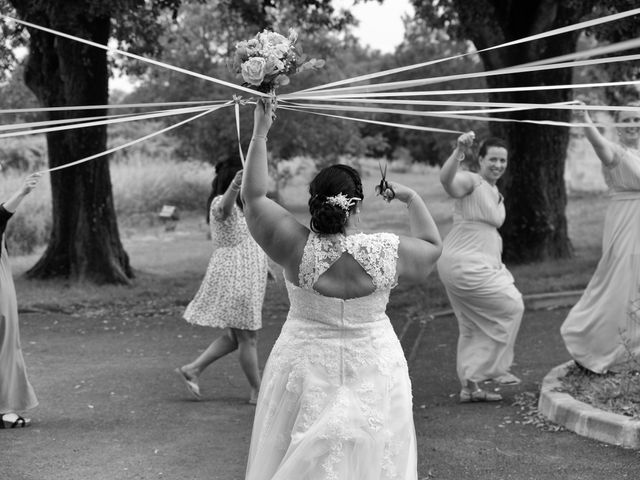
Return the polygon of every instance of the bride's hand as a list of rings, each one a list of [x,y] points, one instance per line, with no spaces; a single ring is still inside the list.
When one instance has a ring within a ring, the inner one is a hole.
[[[266,136],[273,122],[273,100],[270,98],[261,98],[257,100],[254,112],[254,135],[262,135]]]

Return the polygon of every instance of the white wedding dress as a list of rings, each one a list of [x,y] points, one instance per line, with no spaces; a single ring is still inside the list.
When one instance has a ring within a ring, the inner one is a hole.
[[[246,476],[246,480],[417,480],[417,452],[412,410],[411,387],[406,360],[397,337],[385,312],[391,290],[397,283],[396,267],[399,238],[389,233],[324,236],[310,233],[299,268],[298,286],[286,281],[291,306],[287,319],[266,364],[255,416]],[[321,295],[313,289],[315,282],[344,254],[350,254],[371,278],[375,290],[368,296],[345,300]]]

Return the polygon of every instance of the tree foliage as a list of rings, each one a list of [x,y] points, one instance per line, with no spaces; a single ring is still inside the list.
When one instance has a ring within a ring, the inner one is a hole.
[[[301,73],[292,79],[292,85],[282,88],[279,93],[318,85],[358,70],[353,68],[355,55],[366,57],[366,53],[354,44],[352,38],[340,36],[336,30],[346,23],[343,15],[339,21],[326,12],[321,15],[317,6],[304,7],[304,2],[282,2],[278,8],[269,5],[260,21],[235,7],[235,3],[210,1],[206,3],[187,3],[175,20],[165,19],[165,32],[159,39],[163,52],[160,59],[164,62],[234,83],[242,83],[227,69],[227,60],[238,41],[252,37],[264,26],[284,32],[291,26],[300,32],[299,45],[314,57],[329,59],[325,68],[318,71]],[[286,158],[311,151],[322,157],[336,158],[339,154],[349,150],[352,138],[359,136],[357,124],[306,114],[302,114],[281,109],[270,139],[270,152],[277,157]],[[233,108],[225,108],[197,121],[180,128],[175,134],[181,141],[181,155],[186,158],[196,157],[215,163],[225,161],[239,161],[236,129]],[[205,80],[153,67],[142,76],[143,82],[137,90],[123,101],[130,102],[216,100],[231,100],[234,94],[240,93],[244,100],[251,96]],[[245,105],[241,110],[243,140],[249,138],[251,129],[251,107]],[[343,46],[350,41],[352,46],[344,56]],[[331,2],[310,2],[328,6]]]

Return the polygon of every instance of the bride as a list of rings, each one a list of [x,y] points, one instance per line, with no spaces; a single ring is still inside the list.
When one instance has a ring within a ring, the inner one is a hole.
[[[364,197],[359,173],[345,165],[334,165],[319,172],[310,185],[311,229],[299,223],[289,212],[267,197],[267,160],[266,137],[272,122],[272,102],[259,101],[254,112],[254,130],[243,175],[242,192],[246,220],[252,236],[271,258],[283,267],[291,307],[285,323],[266,364],[256,410],[246,475],[247,480],[335,479],[348,480],[417,480],[417,452],[412,410],[411,385],[403,352],[385,311],[391,289],[399,283],[424,283],[441,252],[441,240],[436,226],[422,199],[408,187],[392,182],[382,194],[387,201],[394,199],[406,203],[412,236],[399,236],[391,233],[355,234],[354,220]]]

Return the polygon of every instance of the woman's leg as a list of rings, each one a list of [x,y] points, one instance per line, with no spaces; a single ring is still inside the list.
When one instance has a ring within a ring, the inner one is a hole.
[[[238,348],[238,340],[232,328],[228,329],[225,334],[219,337],[210,344],[209,347],[192,362],[181,367],[180,370],[190,379],[195,380],[204,370],[208,366],[215,361],[232,352]]]
[[[238,341],[240,364],[248,380],[251,387],[251,392],[249,402],[255,404],[257,400],[261,381],[260,374],[258,367],[257,348],[257,331],[248,330],[232,329]]]

